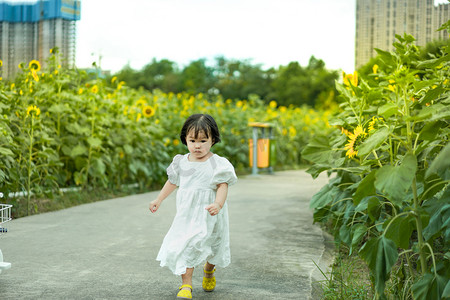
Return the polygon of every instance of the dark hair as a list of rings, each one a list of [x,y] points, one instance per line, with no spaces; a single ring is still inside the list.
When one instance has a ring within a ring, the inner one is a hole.
[[[213,145],[221,141],[218,127],[213,117],[207,114],[194,114],[187,118],[181,130],[180,136],[181,142],[185,145],[187,145],[186,138],[187,135],[193,128],[195,137],[197,139],[199,132],[203,131],[207,138],[211,137],[212,141],[212,145]]]

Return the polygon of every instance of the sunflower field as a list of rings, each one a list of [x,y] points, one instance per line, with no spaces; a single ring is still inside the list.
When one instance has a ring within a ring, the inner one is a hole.
[[[331,116],[329,123],[336,128],[328,134],[313,137],[301,156],[315,164],[307,171],[315,178],[324,170],[333,175],[328,183],[312,198],[310,205],[314,210],[314,220],[330,228],[337,244],[348,249],[350,254],[357,253],[366,262],[372,283],[372,294],[377,299],[450,299],[450,125],[450,50],[447,46],[441,47],[440,54],[424,60],[419,58],[419,51],[411,35],[397,36],[394,52],[377,50],[382,65],[373,65],[372,75],[360,79],[357,73],[344,75],[344,82],[337,85],[342,101],[340,112]],[[450,31],[450,21],[443,27]]]
[[[210,97],[200,94],[150,92],[132,89],[115,77],[107,81],[103,79],[90,79],[86,72],[61,67],[60,54],[54,48],[45,70],[41,70],[41,63],[35,60],[18,66],[21,70],[18,76],[10,82],[0,81],[0,189],[2,200],[23,208],[27,214],[38,213],[37,208],[32,200],[36,198],[50,199],[63,188],[78,187],[84,189],[106,188],[119,190],[125,185],[137,183],[142,191],[157,187],[166,180],[166,168],[175,154],[188,152],[179,139],[179,132],[185,119],[193,113],[207,113],[213,115],[221,130],[222,142],[214,146],[213,151],[228,158],[240,172],[248,172],[248,139],[252,135],[247,122],[259,121],[276,123],[277,168],[294,168],[302,163],[300,152],[312,136],[329,128],[327,121],[331,112],[319,112],[307,107],[279,106],[273,101],[266,105],[256,97],[239,100],[223,99],[219,96]]]

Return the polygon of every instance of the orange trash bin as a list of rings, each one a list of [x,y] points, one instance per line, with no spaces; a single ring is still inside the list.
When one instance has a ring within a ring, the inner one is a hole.
[[[260,168],[265,168],[269,167],[270,157],[269,155],[270,151],[270,142],[269,138],[262,138],[257,140],[257,167]],[[253,167],[253,139],[249,139],[249,155],[250,167]]]

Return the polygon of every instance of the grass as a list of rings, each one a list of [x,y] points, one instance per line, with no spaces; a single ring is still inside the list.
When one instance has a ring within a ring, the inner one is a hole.
[[[361,300],[373,298],[371,283],[369,275],[369,270],[364,261],[355,254],[349,255],[348,249],[341,247],[336,250],[334,264],[333,262],[331,273],[327,274],[320,270],[325,278],[326,279],[319,283],[322,290],[321,293],[321,299],[329,300],[346,299],[356,299]]]

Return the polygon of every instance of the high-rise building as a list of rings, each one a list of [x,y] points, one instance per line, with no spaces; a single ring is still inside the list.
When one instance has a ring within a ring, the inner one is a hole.
[[[363,65],[376,55],[374,48],[390,51],[394,49],[393,45],[396,34],[402,35],[406,33],[410,34],[415,37],[417,45],[423,46],[434,40],[441,39],[448,39],[449,35],[448,31],[436,31],[444,23],[450,19],[450,11],[449,4],[444,4],[434,5],[434,0],[356,0],[356,25],[355,48],[355,67],[357,68]]]
[[[21,63],[27,63],[32,60],[38,60],[43,67],[50,54],[50,49],[58,47],[63,59],[63,64],[67,66],[72,66],[75,64],[76,42],[76,21],[80,19],[80,1],[74,0],[39,0],[34,2],[20,3],[0,2],[0,58],[3,64],[1,76],[7,78],[13,78],[19,70],[18,65]]]

